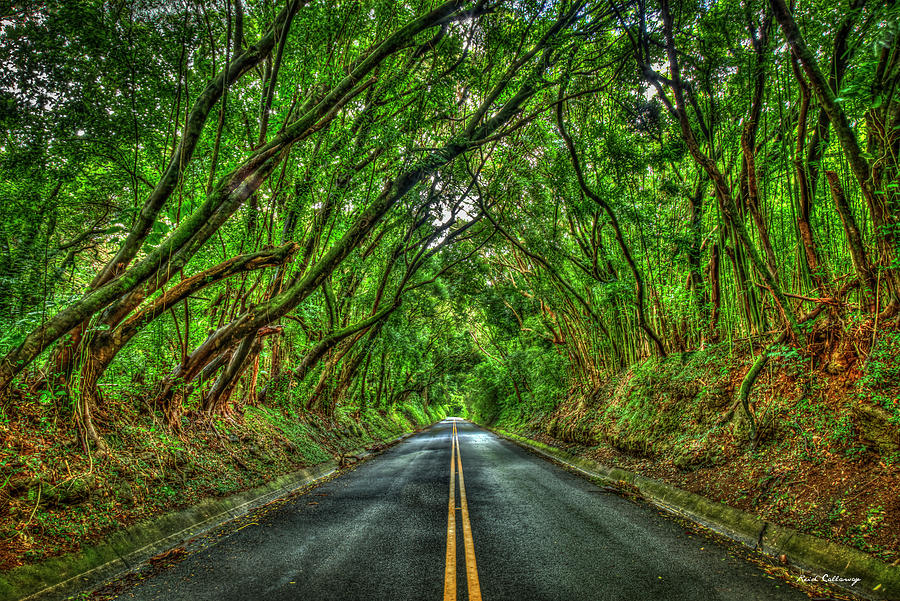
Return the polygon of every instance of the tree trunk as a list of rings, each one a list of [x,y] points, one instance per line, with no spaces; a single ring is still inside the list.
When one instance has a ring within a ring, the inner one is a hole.
[[[883,195],[875,189],[871,165],[864,156],[857,137],[850,125],[849,119],[821,71],[815,58],[809,49],[784,0],[770,0],[773,11],[782,28],[786,40],[793,50],[807,75],[810,86],[829,119],[853,174],[857,180],[872,219],[880,257],[880,262],[886,269],[886,277],[892,290],[900,290],[900,279],[893,264],[894,259],[897,255],[892,225],[893,218]]]
[[[686,111],[679,66],[674,40],[672,17],[670,13],[668,0],[661,0],[662,15],[665,33],[667,55],[671,73],[671,86],[675,100],[675,111],[687,149],[698,165],[706,172],[713,182],[723,218],[731,226],[732,231],[745,249],[754,269],[761,275],[786,323],[786,327],[796,336],[796,317],[780,287],[760,257],[742,222],[726,179],[713,160],[700,149],[695,137]]]
[[[851,258],[861,283],[861,289],[867,310],[871,313],[877,312],[878,308],[876,303],[877,291],[877,281],[865,250],[860,232],[845,195],[838,176],[834,171],[826,171],[826,176],[828,180],[836,209],[840,217],[848,244]]]

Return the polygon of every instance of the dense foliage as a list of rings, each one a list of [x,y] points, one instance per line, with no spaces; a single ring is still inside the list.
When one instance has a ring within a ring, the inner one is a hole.
[[[736,340],[750,341],[758,357],[737,394],[753,423],[746,397],[773,348],[804,348],[818,363],[840,369],[835,351],[845,333],[872,333],[896,320],[900,307],[898,155],[900,140],[900,8],[881,1],[689,0],[628,1],[232,0],[191,2],[82,0],[16,4],[0,13],[0,322],[0,383],[4,416],[26,402],[71,415],[85,446],[105,444],[95,421],[125,392],[142,394],[171,427],[246,405],[272,405],[331,416],[339,406],[359,413],[418,400],[510,420],[553,409],[571,391],[592,391],[610,374],[639,360]],[[897,398],[878,401],[895,412]]]

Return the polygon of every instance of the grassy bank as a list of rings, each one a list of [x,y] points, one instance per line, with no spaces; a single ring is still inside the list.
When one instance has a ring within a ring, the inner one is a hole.
[[[514,431],[608,465],[624,467],[752,513],[770,521],[863,550],[887,562],[900,562],[900,431],[900,338],[896,330],[885,330],[864,339],[848,337],[825,354],[773,348],[766,367],[752,389],[749,407],[758,426],[754,437],[750,435],[749,421],[736,396],[753,360],[749,349],[717,345],[701,351],[648,359],[606,380],[602,386],[585,393],[571,392],[554,409],[544,412],[496,411],[491,425]]]
[[[299,413],[289,405],[245,406],[227,418],[183,420],[183,428],[176,433],[162,426],[161,418],[140,402],[119,402],[106,419],[117,426],[103,434],[109,449],[105,455],[87,454],[72,433],[71,414],[49,410],[37,399],[24,399],[0,426],[0,525],[0,571],[93,545],[123,526],[213,497],[221,497],[266,483],[283,474],[324,461],[341,458],[443,418],[446,410],[439,406],[425,407],[415,396],[391,411],[339,408],[331,418]]]

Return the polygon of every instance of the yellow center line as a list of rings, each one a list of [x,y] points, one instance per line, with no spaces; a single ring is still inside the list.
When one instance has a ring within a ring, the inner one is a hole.
[[[465,556],[468,597],[469,601],[481,601],[482,599],[477,571],[472,533],[469,519],[457,427],[455,421],[452,426],[451,441],[451,464],[447,535],[446,560],[444,590],[444,601],[455,601],[457,597],[456,564],[456,522],[455,515],[456,505],[455,500],[456,474],[458,470],[460,493],[460,505],[462,522]]]
[[[459,481],[461,504],[461,512],[463,532],[466,563],[468,596],[469,601],[481,601],[482,599],[477,570],[472,533],[469,519],[461,458],[458,435],[457,434],[456,439],[457,454],[456,454],[459,476]]]
[[[456,533],[455,510],[455,441],[456,427],[454,422],[451,438],[450,486],[449,495],[447,533],[446,558],[444,589],[444,601],[455,601],[457,592],[456,575]]]

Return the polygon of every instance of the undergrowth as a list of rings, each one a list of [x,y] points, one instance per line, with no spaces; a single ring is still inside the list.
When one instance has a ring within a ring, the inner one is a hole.
[[[646,359],[607,379],[598,389],[571,393],[551,411],[514,412],[498,407],[483,423],[527,435],[609,463],[673,482],[677,485],[791,527],[852,546],[893,562],[900,557],[900,499],[892,493],[900,484],[900,334],[895,327],[849,334],[830,346],[826,356],[783,345],[769,349],[770,358],[751,393],[750,406],[758,425],[755,439],[750,437],[748,425],[736,400],[736,392],[759,349],[733,349],[724,343],[699,351]]]
[[[441,406],[423,407],[421,399],[412,396],[403,407],[387,410],[340,407],[329,417],[295,411],[285,404],[246,406],[229,418],[184,419],[178,432],[162,427],[162,416],[148,411],[144,402],[111,402],[103,421],[117,425],[103,431],[109,452],[104,456],[84,452],[78,439],[71,434],[73,417],[61,409],[50,409],[37,398],[22,400],[0,425],[0,525],[0,569],[6,569],[78,549],[82,545],[95,543],[120,527],[172,510],[189,506],[207,497],[223,496],[261,485],[282,474],[362,450],[443,418],[447,410]]]

